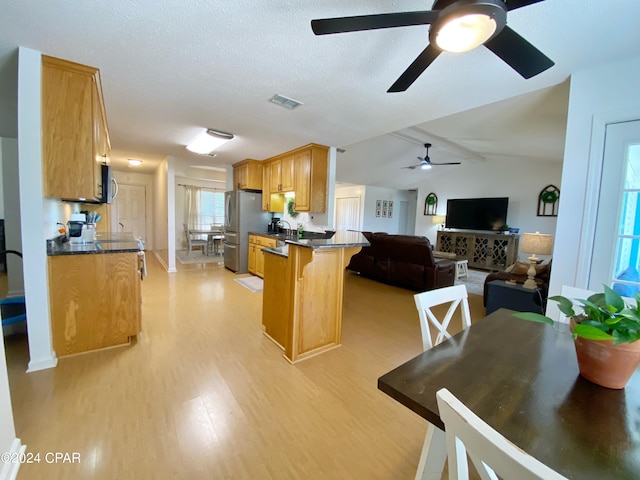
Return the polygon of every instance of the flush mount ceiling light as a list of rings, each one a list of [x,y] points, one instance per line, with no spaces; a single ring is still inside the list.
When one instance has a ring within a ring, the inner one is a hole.
[[[489,0],[466,2],[457,2],[444,9],[438,18],[432,25],[429,34],[430,43],[435,45],[441,50],[454,53],[459,53],[469,51],[483,44],[503,29],[506,23],[507,9],[503,1]]]
[[[138,166],[142,164],[143,163],[141,160],[133,159],[128,159],[128,164],[131,166]]]
[[[208,129],[195,138],[190,144],[186,146],[188,150],[198,154],[207,155],[220,146],[230,140],[234,138],[234,134],[213,129]]]

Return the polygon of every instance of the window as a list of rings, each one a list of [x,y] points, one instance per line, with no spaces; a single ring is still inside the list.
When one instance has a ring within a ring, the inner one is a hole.
[[[199,223],[202,225],[220,225],[224,224],[224,192],[217,192],[204,189],[200,191],[200,219]]]
[[[616,254],[614,262],[613,277],[614,282],[613,289],[623,296],[632,297],[634,293],[640,290],[640,277],[638,272],[640,260],[640,144],[630,144],[627,149],[626,161],[622,189],[620,215],[616,243]]]

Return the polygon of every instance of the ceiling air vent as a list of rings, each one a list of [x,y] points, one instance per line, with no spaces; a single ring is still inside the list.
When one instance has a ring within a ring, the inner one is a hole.
[[[275,104],[291,110],[303,105],[302,102],[277,94],[268,100]]]

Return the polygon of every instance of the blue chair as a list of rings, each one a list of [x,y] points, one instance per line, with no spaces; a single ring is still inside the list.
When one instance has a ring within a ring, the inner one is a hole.
[[[0,316],[2,320],[2,327],[17,323],[22,321],[26,321],[26,314],[25,297],[11,297],[0,300]],[[18,255],[21,259],[23,255],[19,252],[14,250],[1,250],[0,254],[12,253]]]
[[[0,309],[2,320],[2,326],[10,325],[22,321],[26,321],[26,316],[25,297],[11,297],[0,300]]]

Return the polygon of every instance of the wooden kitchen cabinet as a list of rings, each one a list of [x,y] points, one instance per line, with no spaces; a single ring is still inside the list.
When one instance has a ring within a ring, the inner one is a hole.
[[[48,256],[51,324],[54,350],[59,357],[128,343],[130,337],[138,334],[141,330],[141,281],[139,271],[139,257],[137,252],[117,253]]]
[[[256,249],[257,243],[255,235],[249,235],[248,256],[248,270],[250,274],[255,274],[256,264]]]
[[[314,145],[295,154],[294,158],[295,178],[295,210],[299,212],[325,212],[327,200],[326,196],[327,184],[328,148]]]
[[[43,194],[48,197],[82,201],[93,201],[101,195],[101,164],[109,162],[110,144],[99,71],[95,68],[43,55],[42,60],[42,128]]]
[[[239,190],[245,189],[250,190],[263,190],[263,163],[260,161],[250,159],[246,159],[233,165],[234,189]]]
[[[314,144],[308,145],[266,160],[269,171],[269,184],[271,204],[274,192],[292,191],[295,195],[295,210],[299,212],[315,212],[322,213],[326,212],[327,193],[328,147]],[[274,206],[270,205],[270,211],[275,211]]]
[[[294,190],[294,156],[285,154],[284,156],[280,156],[269,162],[270,168],[270,190],[272,193],[277,192],[289,192]]]
[[[258,235],[249,235],[249,253],[248,266],[249,272],[262,278],[264,277],[264,259],[265,255],[262,249],[265,248],[275,248],[277,245],[277,240],[275,239]]]

